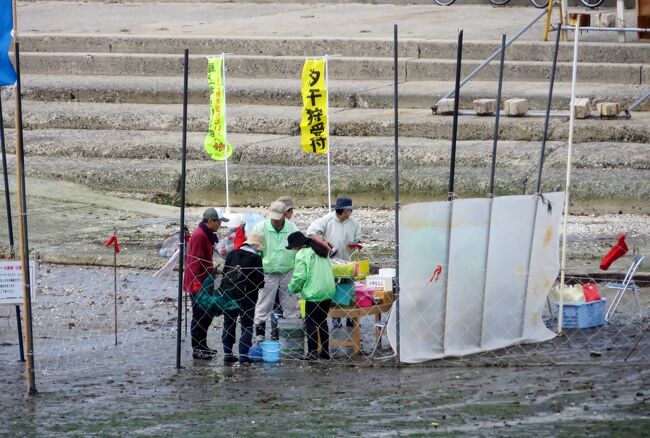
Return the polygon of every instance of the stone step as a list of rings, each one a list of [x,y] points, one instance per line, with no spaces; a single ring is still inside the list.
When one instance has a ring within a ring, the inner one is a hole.
[[[182,102],[182,79],[175,77],[109,76],[97,75],[84,76],[44,75],[26,75],[22,77],[23,98],[28,100],[53,101],[166,104]],[[301,106],[300,80],[243,78],[232,78],[227,81],[227,104],[274,105]],[[393,108],[393,83],[388,81],[330,81],[330,105],[338,107]],[[428,108],[453,88],[452,82],[436,81],[410,81],[399,84],[399,108]],[[639,85],[601,84],[581,83],[576,86],[577,96],[590,98],[594,102],[608,101],[621,103],[623,108],[647,91],[647,86]],[[528,99],[530,110],[546,110],[549,83],[504,82],[502,95],[504,99],[519,97]],[[473,100],[481,98],[494,98],[496,94],[496,83],[492,81],[471,81],[461,89],[461,108],[471,108]],[[189,80],[189,104],[207,104],[209,100],[209,87],[205,78],[194,77]],[[570,83],[558,82],[554,88],[553,109],[568,111],[571,90]],[[650,98],[636,109],[642,111],[650,111]],[[6,99],[11,98],[10,90],[6,90]]]
[[[180,132],[182,120],[182,105],[81,103],[24,101],[24,128],[29,129],[148,130]],[[301,108],[284,106],[228,105],[228,131],[234,133],[298,135]],[[650,143],[650,114],[646,112],[634,112],[631,119],[602,120],[598,119],[576,120],[574,142],[623,142]],[[330,130],[333,136],[393,136],[393,109],[330,108]],[[400,136],[445,139],[451,138],[452,116],[432,116],[429,109],[405,109],[400,111]],[[501,140],[534,141],[541,139],[543,130],[543,117],[502,117],[500,123]],[[494,117],[462,116],[459,123],[458,140],[489,140],[493,138]],[[207,105],[188,105],[188,131],[207,132],[209,109]],[[555,117],[550,121],[548,139],[562,141],[568,138],[568,117]],[[6,127],[12,127],[14,122],[12,106],[4,106]]]
[[[436,4],[429,0],[338,0],[327,2],[330,4],[349,4],[386,5],[399,5],[403,6],[418,5],[431,5],[442,8],[444,7]],[[270,2],[270,0],[202,0],[201,3],[228,4],[235,4],[239,3],[246,4],[265,4]],[[196,3],[197,0],[127,0],[122,2],[126,4],[131,2],[139,4],[176,3]],[[275,4],[302,4],[315,5],[322,4],[324,0],[282,0],[281,2],[274,1]],[[457,0],[453,5],[459,6],[464,5],[476,5],[491,6],[483,0]],[[507,3],[507,7],[516,6],[534,8],[528,0],[512,0]],[[601,7],[616,7],[615,0],[605,0]],[[569,0],[567,5],[572,6],[585,7],[578,0]],[[634,2],[626,0],[625,7],[629,9],[634,7]],[[85,3],[104,3],[106,0],[86,0]],[[69,2],[69,0],[49,0],[53,3],[62,3]],[[501,8],[506,6],[492,6],[495,8]]]
[[[46,53],[29,52],[21,54],[21,71],[26,74],[88,75],[165,76],[182,76],[182,56],[161,54],[120,54]],[[304,57],[290,56],[268,56],[232,55],[227,58],[227,77],[250,78],[269,78],[300,79]],[[585,82],[635,84],[650,84],[650,66],[642,64],[620,64],[595,62],[579,64],[578,81]],[[392,80],[393,60],[389,58],[349,57],[336,57],[329,64],[329,79]],[[452,81],[455,76],[455,61],[448,59],[401,59],[398,64],[399,78],[409,80],[435,80]],[[505,64],[504,81],[542,82],[550,76],[551,62],[521,61],[510,61]],[[205,76],[207,69],[207,57],[193,54],[190,58],[190,76]],[[495,80],[498,76],[498,63],[491,63],[476,76],[476,80]],[[571,81],[572,63],[558,62],[556,81]],[[468,60],[463,62],[462,75],[468,75],[481,61]]]
[[[133,160],[168,160],[178,162],[181,158],[181,145],[178,132],[95,130],[43,129],[24,132],[24,150],[27,157],[128,159]],[[229,161],[233,163],[305,166],[322,164],[323,156],[302,153],[296,137],[256,134],[233,134],[228,137],[235,149]],[[618,144],[590,142],[575,144],[573,152],[574,167],[585,169],[626,169],[650,171],[650,145],[637,143]],[[335,165],[383,167],[393,167],[394,138],[390,137],[332,137],[331,163]],[[448,167],[450,159],[450,141],[412,137],[404,137],[399,140],[401,158],[400,167],[406,168],[429,167]],[[496,164],[508,168],[536,169],[541,146],[540,142],[510,141],[499,141]],[[460,141],[457,145],[457,163],[462,166],[487,168],[491,163],[492,141]],[[545,168],[565,169],[567,152],[566,142],[547,142],[546,149]],[[204,133],[190,132],[187,139],[187,159],[212,162],[203,149]],[[15,149],[15,131],[9,128],[6,132],[8,153],[13,153]]]
[[[154,160],[134,160],[76,159],[71,167],[69,158],[31,157],[25,161],[26,176],[83,184],[94,189],[137,193],[141,198],[163,202],[177,202],[181,165],[177,162]],[[325,162],[318,166],[277,166],[261,164],[229,163],[231,205],[264,205],[283,194],[290,193],[299,197],[304,205],[322,205],[326,198],[327,188]],[[608,212],[621,210],[647,214],[650,210],[650,181],[647,170],[607,169],[607,184],[603,183],[603,169],[577,169],[572,172],[572,201],[590,211]],[[361,205],[386,206],[391,205],[393,194],[393,168],[387,167],[337,165],[332,167],[332,195],[347,194],[357,199]],[[186,186],[188,203],[206,204],[224,204],[225,192],[225,177],[222,163],[195,161],[188,161]],[[410,168],[400,174],[400,192],[403,203],[445,198],[447,193],[448,167]],[[530,170],[522,167],[497,167],[495,183],[497,195],[531,193],[535,191],[535,183],[529,178]],[[489,176],[488,167],[456,166],[455,193],[462,197],[485,196]],[[563,190],[565,176],[564,169],[552,168],[545,170],[542,191]],[[8,159],[10,172],[15,173],[15,159],[11,154]]]
[[[62,52],[92,54],[106,53],[143,54],[169,54],[182,55],[185,48],[189,49],[191,55],[216,55],[222,53],[241,55],[296,56],[341,55],[347,57],[393,58],[393,41],[389,39],[363,38],[309,38],[291,37],[287,38],[267,37],[228,38],[222,37],[182,36],[168,37],[160,36],[48,34],[21,33],[21,53],[34,52]],[[650,45],[641,43],[581,42],[579,49],[579,62],[650,63]],[[416,39],[400,39],[398,45],[400,58],[456,59],[456,40]],[[540,41],[516,41],[507,48],[506,60],[546,62],[552,60],[554,44]],[[500,48],[500,43],[492,41],[463,41],[463,59],[483,61]],[[573,42],[562,42],[558,55],[558,62],[573,62]]]

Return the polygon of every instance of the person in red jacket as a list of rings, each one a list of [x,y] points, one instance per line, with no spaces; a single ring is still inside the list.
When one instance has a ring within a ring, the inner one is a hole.
[[[195,302],[194,297],[199,290],[203,282],[213,270],[213,257],[214,247],[218,240],[215,232],[220,228],[222,222],[228,222],[219,209],[209,208],[203,213],[203,218],[191,236],[189,246],[185,260],[185,268],[183,280],[183,290],[189,294],[192,300],[191,341],[194,359],[210,360],[216,352],[207,346],[207,331],[212,322],[212,318]]]

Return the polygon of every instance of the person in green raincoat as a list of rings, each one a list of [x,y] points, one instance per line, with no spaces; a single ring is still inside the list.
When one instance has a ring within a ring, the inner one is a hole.
[[[335,282],[327,249],[318,243],[307,237],[300,230],[289,234],[287,248],[297,251],[292,277],[288,287],[289,292],[293,294],[299,294],[306,303],[305,308],[305,325],[308,338],[308,353],[304,360],[329,359],[329,334],[327,318],[332,299],[335,293]],[[320,355],[318,351],[318,343],[320,335]]]

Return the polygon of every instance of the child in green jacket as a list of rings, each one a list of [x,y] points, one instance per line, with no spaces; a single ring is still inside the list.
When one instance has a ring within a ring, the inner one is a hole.
[[[305,309],[306,313],[305,323],[308,340],[308,353],[304,360],[329,359],[329,334],[327,318],[332,299],[335,293],[335,284],[330,261],[327,257],[327,250],[311,239],[306,237],[302,232],[298,231],[289,235],[287,248],[297,251],[293,273],[288,289],[290,293],[299,293],[301,297],[306,303]],[[321,352],[318,354],[318,343],[319,335]]]

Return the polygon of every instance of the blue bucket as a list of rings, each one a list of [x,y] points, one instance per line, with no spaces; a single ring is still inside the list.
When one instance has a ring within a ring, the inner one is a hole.
[[[280,357],[281,351],[281,343],[276,341],[265,341],[261,343],[262,354],[264,362],[278,362]]]
[[[261,347],[259,346],[254,346],[249,349],[248,358],[253,362],[261,362],[263,359],[263,352]]]

